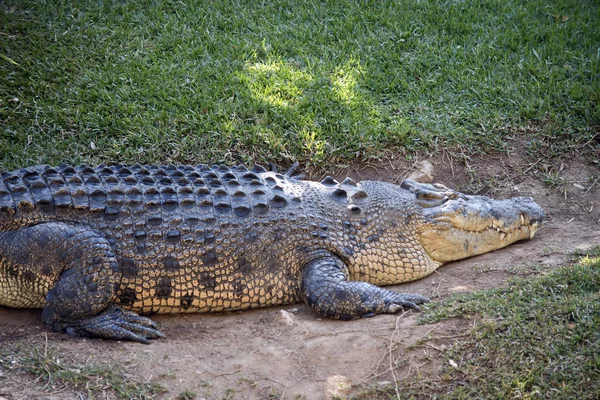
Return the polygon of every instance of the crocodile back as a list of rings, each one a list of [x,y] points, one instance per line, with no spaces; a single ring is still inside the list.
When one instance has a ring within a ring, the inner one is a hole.
[[[201,215],[203,219],[209,221],[219,215],[230,213],[241,218],[253,214],[266,214],[273,208],[282,208],[299,199],[289,198],[283,195],[283,185],[294,180],[284,175],[266,171],[262,166],[256,166],[250,171],[244,165],[231,168],[224,166],[144,166],[138,164],[130,166],[111,166],[101,165],[94,168],[84,165],[76,167],[65,165],[54,167],[44,165],[2,173],[0,181],[0,229],[8,230],[49,220],[80,221],[84,218],[90,219],[95,225],[104,222],[107,226],[116,223],[121,217],[147,215],[159,210],[166,214],[171,213]]]

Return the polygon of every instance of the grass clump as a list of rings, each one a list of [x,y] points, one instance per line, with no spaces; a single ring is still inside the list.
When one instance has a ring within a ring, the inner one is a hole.
[[[197,398],[197,394],[194,392],[188,389],[186,389],[178,395],[175,399],[178,400],[193,400]]]
[[[287,163],[292,159],[321,165],[357,158],[382,157],[391,152],[434,150],[442,146],[459,148],[467,153],[503,148],[507,138],[526,130],[526,149],[534,156],[599,149],[600,60],[598,54],[600,18],[595,2],[570,0],[549,3],[541,0],[516,1],[368,1],[348,0],[323,2],[282,0],[265,2],[151,0],[128,2],[6,0],[0,6],[0,170],[36,164],[120,162],[177,163],[263,161]]]
[[[541,278],[511,280],[505,288],[489,290],[456,297],[434,305],[421,319],[421,323],[432,323],[454,317],[469,317],[477,315],[480,321],[466,339],[457,342],[448,350],[439,355],[445,359],[443,372],[436,383],[412,382],[404,392],[407,398],[423,396],[444,399],[501,398],[554,399],[597,399],[600,395],[600,246],[589,251],[577,264],[556,270]],[[396,398],[394,389],[375,387],[354,398]]]
[[[157,394],[164,392],[164,387],[158,382],[141,382],[129,375],[125,374],[120,367],[108,365],[104,366],[75,363],[71,363],[67,360],[60,359],[47,344],[42,348],[36,347],[25,355],[5,354],[0,354],[0,369],[5,368],[13,370],[17,369],[33,375],[35,380],[42,386],[42,391],[52,391],[70,389],[83,398],[108,398],[145,400],[155,398]]]

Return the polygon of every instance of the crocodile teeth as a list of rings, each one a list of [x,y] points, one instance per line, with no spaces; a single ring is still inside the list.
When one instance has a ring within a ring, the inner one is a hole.
[[[503,232],[501,233],[500,234],[500,240],[503,241],[505,239],[506,235],[507,234]]]
[[[525,225],[525,219],[523,215],[521,213],[520,217],[520,221],[521,225]]]
[[[538,224],[536,223],[534,224],[533,224],[529,231],[529,238],[532,239],[536,233]]]

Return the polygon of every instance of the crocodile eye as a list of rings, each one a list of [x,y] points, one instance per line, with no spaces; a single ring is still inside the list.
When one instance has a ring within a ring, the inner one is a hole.
[[[446,196],[437,192],[419,191],[421,192],[417,192],[417,199],[422,200],[437,200],[445,198]]]
[[[449,197],[443,193],[431,191],[419,191],[416,193],[417,205],[418,203],[421,207],[428,208],[436,207],[444,203],[449,200]]]

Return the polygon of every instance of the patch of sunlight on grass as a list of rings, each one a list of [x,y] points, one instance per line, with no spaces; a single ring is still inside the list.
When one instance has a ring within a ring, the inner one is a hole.
[[[268,148],[283,155],[292,146],[311,157],[312,161],[318,162],[326,157],[336,156],[347,143],[360,144],[353,150],[356,154],[371,155],[377,154],[381,149],[382,135],[386,135],[389,141],[404,139],[402,135],[395,135],[395,129],[384,129],[382,122],[383,110],[361,85],[363,78],[362,66],[356,57],[350,56],[342,62],[335,64],[305,64],[291,60],[285,60],[275,55],[265,60],[250,62],[237,74],[239,80],[246,87],[238,92],[244,104],[251,105],[255,110],[254,122],[257,128],[256,133]]]
[[[314,129],[302,128],[298,133],[299,138],[302,142],[306,152],[314,154],[315,158],[320,158],[324,157],[326,148],[326,141],[319,139],[320,133],[320,129]]]
[[[333,89],[334,93],[339,97],[340,101],[350,105],[357,103],[357,92],[356,92],[358,83],[357,78],[363,72],[359,63],[352,60],[344,66],[337,69],[332,77]]]
[[[306,86],[310,84],[312,80],[311,75],[284,62],[280,59],[263,62],[259,62],[250,64],[246,66],[246,73],[250,79],[246,79],[249,89],[254,97],[259,100],[274,106],[286,108],[296,106],[302,99]]]

